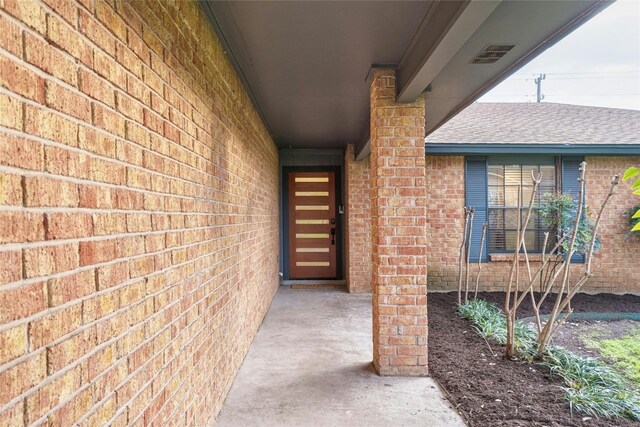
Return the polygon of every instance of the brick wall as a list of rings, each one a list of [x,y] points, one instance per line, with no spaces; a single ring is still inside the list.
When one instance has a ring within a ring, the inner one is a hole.
[[[464,178],[465,156],[426,156],[426,185],[428,202],[426,207],[428,252],[427,250],[429,291],[443,291],[458,290],[458,258],[464,223],[463,211],[465,203]],[[614,198],[610,202],[600,226],[602,248],[594,257],[593,276],[583,289],[588,292],[640,293],[640,269],[633,263],[629,254],[637,253],[640,243],[640,238],[625,240],[625,234],[628,230],[627,218],[623,215],[626,210],[640,202],[640,198],[629,191],[629,183],[621,183]],[[640,164],[640,157],[592,157],[585,158],[588,164],[587,203],[593,210],[598,209],[609,189],[611,175],[622,173],[627,167]],[[510,263],[506,261],[492,261],[482,265],[480,290],[503,290],[509,274]],[[572,265],[574,274],[583,274],[584,264]],[[470,275],[474,284],[477,267],[477,263],[472,266]],[[493,257],[508,260],[509,256]]]
[[[625,241],[625,234],[629,231],[628,218],[624,216],[625,211],[640,203],[640,196],[633,195],[630,189],[631,182],[627,181],[620,184],[617,190],[617,194],[609,203],[601,223],[600,232],[602,247],[600,251],[594,255],[593,268],[594,275],[587,284],[587,290],[595,292],[629,292],[640,294],[640,267],[633,255],[640,252],[640,236]],[[599,208],[610,188],[610,178],[616,173],[622,175],[627,167],[640,165],[640,156],[623,158],[617,157],[586,157],[591,181],[587,180],[587,204],[595,211]],[[595,220],[596,212],[592,215]]]
[[[369,157],[357,162],[354,156],[354,145],[348,145],[345,151],[346,191],[346,273],[347,285],[349,292],[371,292],[371,220],[370,185],[370,173]]]
[[[380,375],[424,375],[428,374],[427,357],[427,277],[425,227],[426,222],[425,165],[424,147],[425,105],[422,95],[411,104],[396,104],[396,72],[386,69],[373,70],[370,93],[371,105],[371,226],[373,340],[374,366]]]
[[[464,224],[465,189],[464,180],[465,156],[426,156],[426,176],[427,198],[429,202],[427,206],[427,239],[430,248],[438,248],[427,252],[427,261],[429,268],[428,282],[430,291],[447,290],[458,290],[458,274],[457,265]]]
[[[429,203],[427,207],[427,236],[430,247],[439,248],[428,252],[429,280],[429,291],[448,290],[458,290],[458,258],[464,223],[463,211],[465,202],[464,187],[464,156],[427,156],[427,191]],[[593,276],[582,289],[586,292],[627,292],[640,293],[640,270],[629,255],[638,251],[640,239],[624,241],[624,235],[628,228],[627,219],[623,216],[623,212],[639,202],[640,198],[631,194],[628,183],[622,183],[617,190],[617,195],[610,202],[600,226],[602,248],[594,257]],[[609,190],[610,178],[616,173],[621,174],[628,166],[640,164],[640,157],[586,157],[588,170],[586,194],[588,207],[596,211]],[[510,262],[491,261],[482,265],[480,288],[484,290],[503,290],[509,274]],[[584,264],[574,264],[572,269],[574,277],[584,272]],[[477,272],[477,264],[473,264],[471,271],[472,282]],[[592,212],[593,220],[598,212]]]
[[[29,424],[202,425],[216,415],[277,287],[277,151],[196,2],[131,2],[88,0],[0,0],[0,285],[0,426]]]

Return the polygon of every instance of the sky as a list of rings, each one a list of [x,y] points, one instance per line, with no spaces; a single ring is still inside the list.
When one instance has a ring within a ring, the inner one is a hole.
[[[479,102],[536,102],[536,86],[534,80],[539,74],[546,74],[546,78],[542,83],[543,102],[548,102],[640,110],[640,0],[618,0],[575,31],[541,54],[510,77],[479,99]]]

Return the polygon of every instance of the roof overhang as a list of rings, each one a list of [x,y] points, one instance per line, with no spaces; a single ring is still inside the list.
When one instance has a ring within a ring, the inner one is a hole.
[[[402,62],[398,69],[399,91],[398,102],[408,102],[419,94],[418,88],[426,88],[426,125],[425,134],[428,135],[531,60],[611,4],[611,1],[498,1],[477,2],[473,0],[452,17],[452,21],[437,41],[428,49],[421,62],[414,60]],[[511,44],[515,45],[505,56],[492,64],[472,64],[471,60],[486,46],[492,44]],[[367,137],[360,139],[360,143],[356,148],[356,156],[360,159],[368,155],[369,141]],[[420,52],[425,52],[424,46],[416,43],[404,57],[418,57]],[[424,38],[418,33],[417,40]]]
[[[512,144],[500,143],[425,143],[425,153],[428,155],[502,155],[506,154],[523,155],[589,155],[612,156],[636,156],[640,155],[640,146],[629,144],[565,144],[551,143],[527,144],[519,143]]]
[[[412,101],[426,89],[426,135],[434,130],[527,62],[609,5],[611,0],[543,1],[533,0],[496,0],[368,1],[346,2],[302,1],[287,2],[199,0],[254,104],[277,145],[284,148],[336,148],[355,143],[358,157],[366,156],[368,143],[369,91],[366,77],[373,64],[390,64],[398,71],[398,102]],[[493,64],[472,64],[471,60],[488,44],[514,43],[514,48]]]

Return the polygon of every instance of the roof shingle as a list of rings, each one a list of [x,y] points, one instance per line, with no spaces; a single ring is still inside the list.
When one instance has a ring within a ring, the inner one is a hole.
[[[455,143],[478,144],[487,143],[502,144],[640,144],[640,111],[632,110],[547,103],[474,103],[427,137],[425,141],[431,144],[443,143],[450,144]]]

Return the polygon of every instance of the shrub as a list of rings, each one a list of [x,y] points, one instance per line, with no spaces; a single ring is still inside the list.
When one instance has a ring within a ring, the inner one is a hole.
[[[625,239],[628,239],[634,236],[640,239],[640,230],[637,228],[640,228],[640,214],[637,213],[640,212],[640,204],[639,204],[625,211],[625,215],[629,217],[629,221],[628,222],[630,226],[630,231],[625,235]]]
[[[551,235],[572,236],[576,214],[578,210],[578,201],[568,194],[564,194],[546,193],[543,198],[540,204],[540,214]],[[590,211],[588,207],[585,207],[586,212],[583,213],[583,218],[579,223],[577,236],[574,248],[576,252],[583,253],[587,252],[589,248],[589,244],[592,236],[594,225],[593,221],[589,219]],[[565,239],[562,245],[562,249],[567,252],[570,244],[569,239]],[[594,251],[597,252],[600,246],[600,241],[597,237],[595,244]]]
[[[640,421],[640,394],[628,387],[620,375],[612,368],[595,359],[581,357],[558,347],[548,346],[543,356],[542,363],[550,372],[563,380],[565,396],[569,403],[571,411],[576,410],[592,416],[609,418],[622,417]],[[506,318],[500,309],[485,300],[474,300],[459,305],[457,310],[460,316],[470,320],[480,335],[501,344],[506,344]],[[520,321],[516,321],[515,330],[516,348],[530,363],[536,353],[536,333]]]

